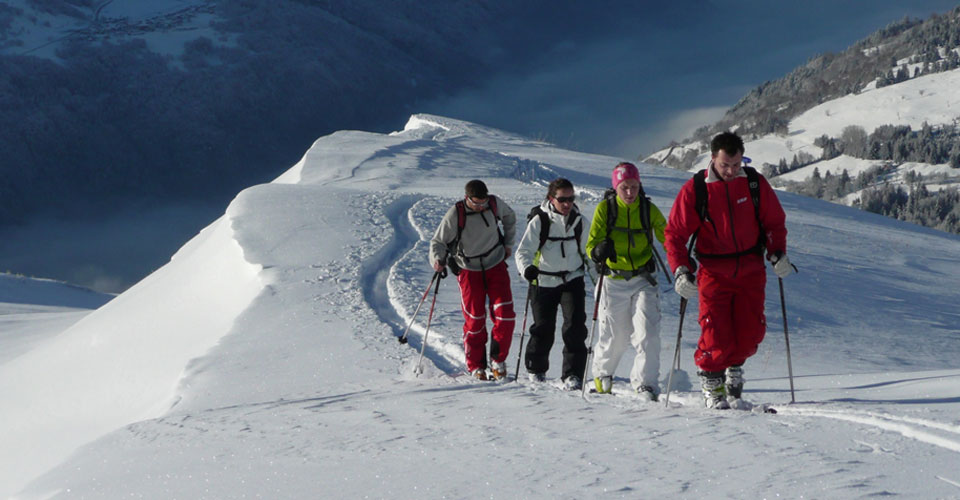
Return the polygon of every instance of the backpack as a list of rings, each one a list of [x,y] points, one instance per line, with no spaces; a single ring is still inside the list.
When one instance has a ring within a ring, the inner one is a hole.
[[[652,226],[650,218],[650,198],[646,196],[641,185],[638,195],[643,201],[639,204],[641,209],[640,217],[641,221],[641,229],[636,229],[616,228],[615,225],[618,214],[618,207],[616,201],[617,192],[613,189],[607,189],[603,195],[607,204],[606,237],[609,239],[614,230],[625,232],[628,234],[628,238],[632,247],[633,241],[633,235],[639,233],[643,233],[647,236],[648,242],[652,247],[654,241],[653,236]]]
[[[549,215],[543,210],[539,204],[531,209],[527,216],[528,222],[535,217],[539,217],[541,224],[539,239],[538,251],[541,250],[547,241],[564,241],[574,239],[577,243],[579,249],[583,226],[583,220],[581,219],[574,228],[575,236],[571,237],[565,237],[561,238],[548,236],[551,222]],[[563,246],[560,251],[563,253]],[[574,214],[571,210],[571,216]]]
[[[532,208],[526,217],[528,222],[535,217],[539,217],[541,224],[538,247],[537,252],[539,253],[547,241],[561,241],[561,255],[565,256],[565,252],[563,244],[564,241],[575,240],[577,253],[580,255],[582,263],[581,268],[585,268],[587,260],[584,255],[580,252],[580,247],[583,225],[583,221],[582,216],[574,228],[574,236],[562,237],[550,237],[549,232],[551,223],[549,215],[538,205]],[[559,277],[565,284],[566,276],[572,271],[564,271],[552,272],[540,270],[540,274]],[[572,210],[568,217],[575,216]]]
[[[751,248],[743,251],[729,254],[704,254],[697,251],[697,258],[732,258],[755,253],[762,253],[765,246],[766,236],[760,217],[760,204],[759,175],[754,167],[744,166],[742,168],[748,180],[748,185],[759,230],[758,243]],[[708,195],[706,184],[706,170],[701,170],[694,175],[695,209],[702,223],[711,220],[707,209]],[[691,238],[687,253],[692,255],[696,239],[700,229],[699,227]],[[692,272],[697,267],[691,258]]]
[[[457,236],[448,246],[448,254],[447,263],[454,275],[458,275],[460,270],[453,257],[453,252],[449,249],[456,249],[461,238],[463,229],[465,225],[467,216],[483,214],[483,212],[466,212],[465,201],[461,199],[455,205],[457,212]],[[482,258],[490,254],[499,246],[505,246],[504,235],[500,227],[500,218],[497,207],[497,200],[495,196],[488,195],[489,207],[495,219],[497,225],[498,237],[498,243],[484,253],[472,256],[468,256],[460,252],[461,257],[468,261],[474,258]]]
[[[651,199],[645,195],[641,184],[639,188],[638,198],[643,201],[639,203],[641,228],[637,229],[620,228],[615,226],[618,213],[618,206],[616,202],[616,189],[607,189],[603,195],[607,205],[606,232],[606,238],[610,239],[613,231],[627,232],[630,247],[634,245],[634,234],[642,234],[646,236],[651,249],[652,256],[647,262],[644,267],[633,270],[630,274],[635,275],[642,271],[649,274],[648,279],[655,287],[657,283],[652,276],[655,272],[659,256],[656,251],[650,214]],[[601,265],[598,264],[598,271]]]

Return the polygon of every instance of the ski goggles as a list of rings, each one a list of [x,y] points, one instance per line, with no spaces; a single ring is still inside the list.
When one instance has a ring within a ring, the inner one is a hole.
[[[472,207],[470,208],[476,207],[476,210],[481,210],[486,209],[489,205],[489,198],[485,198],[481,201],[477,201],[477,199],[473,197],[467,197],[466,199]]]
[[[554,198],[560,203],[573,203],[577,197],[574,195],[570,196],[556,197]]]

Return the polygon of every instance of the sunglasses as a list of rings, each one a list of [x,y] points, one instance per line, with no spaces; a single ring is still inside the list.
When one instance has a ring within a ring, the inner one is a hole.
[[[572,196],[555,197],[556,200],[561,203],[573,203],[575,200],[576,196],[575,195],[573,196]]]

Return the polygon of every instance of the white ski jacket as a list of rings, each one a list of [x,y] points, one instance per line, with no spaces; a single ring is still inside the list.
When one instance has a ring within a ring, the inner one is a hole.
[[[532,217],[528,222],[515,254],[515,261],[520,274],[529,266],[536,265],[541,272],[537,280],[539,286],[553,288],[573,279],[584,276],[585,272],[589,272],[589,261],[586,257],[585,248],[589,224],[583,219],[575,203],[569,215],[565,217],[555,211],[549,201],[545,200],[540,207],[547,215],[550,221],[549,228],[549,238],[571,238],[564,240],[547,240],[542,248],[538,250],[540,241],[541,225],[540,217]],[[579,243],[575,238],[575,229],[578,224],[583,224],[582,234]],[[563,276],[548,275],[543,273],[568,273]]]

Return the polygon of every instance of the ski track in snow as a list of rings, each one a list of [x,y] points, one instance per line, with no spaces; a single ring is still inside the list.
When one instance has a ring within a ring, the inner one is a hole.
[[[369,284],[364,290],[374,290],[384,286],[389,292],[389,303],[364,292],[367,301],[382,320],[392,325],[398,336],[410,321],[412,313],[423,294],[422,289],[418,294],[410,284],[411,275],[421,275],[433,230],[445,212],[455,200],[436,197],[424,197],[413,203],[400,203],[392,205],[386,215],[392,225],[395,237],[382,252],[391,257],[389,277],[379,272],[375,279],[365,278]],[[899,434],[911,439],[960,453],[960,439],[953,439],[926,431],[921,428],[935,429],[960,437],[960,426],[922,419],[863,411],[847,411],[770,405],[781,414],[773,418],[783,418],[789,416],[831,418],[864,425]],[[438,331],[442,325],[450,327],[450,323],[434,319],[425,358],[456,380],[464,373],[463,350],[455,336],[444,335]],[[588,395],[584,400],[589,404],[603,404],[623,409],[649,409],[652,404],[632,394],[621,392],[614,397],[599,395]],[[410,347],[418,351],[422,345],[429,306],[433,295],[432,290],[427,296],[420,311],[418,320],[412,323],[409,335]],[[524,163],[518,159],[517,179],[527,179],[530,186],[539,186],[537,171],[539,166],[540,178],[556,174],[557,169]],[[700,404],[699,393],[676,393],[671,394],[672,410],[698,408]],[[603,191],[588,188],[579,190],[582,198],[600,200]],[[525,211],[512,204],[517,212],[517,240],[522,236]],[[514,290],[515,306],[519,326],[523,320],[519,297],[524,295]],[[762,413],[764,404],[750,403],[755,406],[751,412]],[[515,335],[511,353],[515,352],[520,336],[519,330]],[[524,387],[536,393],[543,389],[531,384]],[[547,383],[547,387],[562,390],[557,383]],[[732,409],[729,414],[735,416],[742,412]],[[509,356],[507,362],[514,363],[516,358]],[[508,259],[508,264],[513,272],[512,259]],[[421,282],[429,284],[429,278],[425,277]],[[457,288],[446,293],[460,293]],[[512,377],[515,367],[508,369]],[[402,217],[405,212],[407,220]]]
[[[911,417],[904,417],[881,413],[862,411],[819,409],[811,409],[792,406],[775,406],[776,411],[784,415],[795,415],[803,417],[820,417],[846,421],[874,427],[887,431],[898,433],[912,439],[960,453],[960,426]],[[921,427],[939,430],[948,433],[951,437],[935,434],[921,429]]]
[[[561,161],[555,153],[533,160],[509,151],[482,154],[467,141],[430,142],[446,133],[433,131],[404,144],[400,138],[342,132],[320,140],[303,161],[304,186],[266,185],[247,191],[238,220],[245,254],[262,264],[270,285],[211,354],[193,363],[184,380],[184,401],[164,416],[132,423],[82,450],[28,492],[31,499],[63,487],[78,497],[115,498],[146,493],[168,496],[234,498],[252,494],[282,498],[316,497],[318,485],[343,497],[371,496],[417,498],[492,496],[576,498],[593,497],[761,497],[843,498],[898,494],[910,497],[955,496],[950,460],[960,449],[960,422],[939,422],[957,400],[947,389],[960,374],[924,372],[894,381],[879,375],[828,374],[829,360],[797,365],[798,392],[823,402],[787,405],[785,370],[766,366],[782,338],[772,326],[749,373],[747,396],[757,404],[753,411],[704,410],[689,371],[676,372],[669,405],[644,401],[629,391],[630,350],[621,362],[613,397],[562,390],[556,378],[562,342],[555,343],[546,384],[519,381],[479,382],[464,374],[460,296],[454,278],[441,281],[421,376],[413,376],[433,295],[432,289],[411,328],[407,347],[396,343],[433,275],[426,258],[429,239],[466,175],[492,179],[491,191],[509,203],[518,216],[517,239],[522,235],[527,209],[542,200],[544,178],[562,174],[576,183],[581,210],[589,216],[610,179],[590,170],[592,158]],[[644,168],[649,190],[665,213],[679,183],[673,173]],[[509,376],[515,373],[526,285],[508,259],[518,323],[508,361]],[[675,294],[664,293],[661,359],[672,358],[677,323]],[[696,308],[691,308],[683,341],[682,366],[689,369],[696,337]],[[815,327],[797,328],[794,355],[807,357]],[[916,381],[940,400],[920,399],[899,383]],[[489,162],[451,179],[451,164]],[[790,291],[809,283],[817,270],[807,268]],[[426,182],[404,187],[407,175],[430,177]],[[772,403],[780,415],[762,415],[763,403]],[[779,309],[768,304],[771,326],[779,321]],[[822,261],[809,246],[797,254]],[[911,366],[885,358],[885,366]],[[377,147],[356,146],[377,139]],[[665,384],[668,361],[660,369]],[[604,173],[614,163],[603,159]],[[805,205],[800,215],[816,211]]]
[[[936,478],[941,480],[958,488],[960,488],[960,482],[955,481],[945,478],[941,476],[937,475]]]

